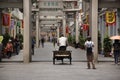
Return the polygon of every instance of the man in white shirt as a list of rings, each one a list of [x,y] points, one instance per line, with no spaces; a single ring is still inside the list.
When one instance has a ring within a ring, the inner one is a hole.
[[[92,40],[91,42],[91,37],[89,36],[88,35],[87,40],[85,43],[86,53],[87,59],[87,63],[88,69],[92,68],[90,67],[90,62],[92,65],[93,70],[94,69],[97,69],[95,68],[94,59],[93,50],[92,50],[94,46],[94,42]]]
[[[61,50],[65,51],[67,46],[67,38],[63,36],[63,33],[60,38],[58,40],[59,50]]]

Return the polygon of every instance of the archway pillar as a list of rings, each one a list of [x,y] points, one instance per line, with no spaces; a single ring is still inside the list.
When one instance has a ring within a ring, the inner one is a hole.
[[[24,46],[23,59],[24,64],[25,63],[29,63],[31,60],[31,33],[30,35],[31,31],[31,6],[30,8],[31,4],[31,0],[23,0],[23,4],[24,14],[24,40],[23,40],[24,42],[23,46],[24,44],[23,48]]]
[[[98,0],[90,0],[90,30],[91,28],[90,33],[91,31],[90,36],[92,37],[92,41],[93,41],[95,46],[94,47],[93,52],[94,50],[94,58],[96,63],[98,60]]]
[[[37,12],[36,17],[36,46],[38,49],[39,45],[39,12]]]
[[[79,22],[79,13],[77,11],[75,17],[76,15],[76,22],[75,20],[76,24],[75,28],[76,27],[75,29],[77,30],[75,30],[76,32],[76,43],[79,43],[79,27],[78,22],[79,24],[78,20]]]
[[[64,11],[63,22],[63,35],[66,36],[66,15]]]

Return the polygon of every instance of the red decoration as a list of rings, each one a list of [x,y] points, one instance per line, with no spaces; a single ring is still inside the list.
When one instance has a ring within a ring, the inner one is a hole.
[[[69,33],[69,27],[67,25],[66,29],[66,33]]]
[[[3,14],[2,19],[2,25],[5,26],[9,27],[10,25],[11,17],[9,13],[5,13],[7,14]]]
[[[24,28],[24,21],[22,19],[22,28]]]
[[[90,27],[86,24],[83,24],[82,26],[84,31],[87,31],[89,28]]]

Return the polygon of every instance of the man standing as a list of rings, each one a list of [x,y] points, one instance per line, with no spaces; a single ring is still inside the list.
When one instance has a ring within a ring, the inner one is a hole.
[[[95,69],[97,68],[95,68],[94,59],[93,50],[92,50],[94,46],[94,42],[92,40],[91,42],[91,37],[89,36],[88,35],[87,40],[85,43],[86,52],[87,60],[87,66],[89,70],[91,68],[90,63],[92,64],[92,68]]]
[[[67,38],[63,36],[63,33],[60,38],[58,40],[59,50],[65,51],[67,46]]]

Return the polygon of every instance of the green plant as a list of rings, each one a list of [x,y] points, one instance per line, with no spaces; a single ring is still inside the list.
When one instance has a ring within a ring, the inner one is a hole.
[[[75,35],[73,35],[72,38],[72,43],[75,43],[76,42],[75,38]]]
[[[68,37],[68,43],[71,44],[72,42],[72,36],[70,34]]]
[[[2,40],[3,46],[4,47],[5,47],[10,38],[10,35],[6,32],[3,36],[3,42]]]
[[[112,42],[109,37],[110,36],[106,36],[104,39],[104,40],[103,44],[104,42],[103,46],[104,50],[104,54],[106,57],[110,56],[110,54],[112,46]]]
[[[84,49],[84,44],[86,39],[84,37],[80,36],[79,35],[79,40],[80,48]]]

